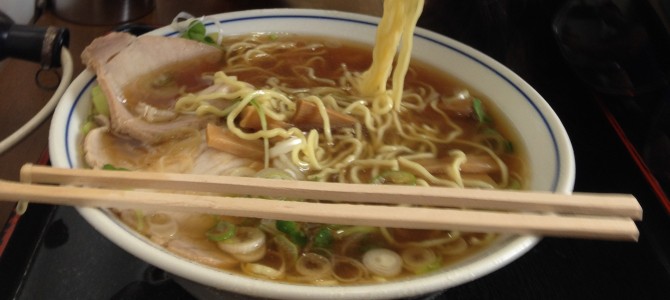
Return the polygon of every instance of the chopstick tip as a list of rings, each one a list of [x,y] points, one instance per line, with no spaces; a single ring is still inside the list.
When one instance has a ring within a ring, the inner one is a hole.
[[[20,182],[27,183],[31,183],[32,181],[32,172],[33,164],[31,163],[26,163],[21,167],[20,172]]]

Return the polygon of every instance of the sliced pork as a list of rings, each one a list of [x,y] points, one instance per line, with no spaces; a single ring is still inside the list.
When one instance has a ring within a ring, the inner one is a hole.
[[[86,135],[83,146],[84,154],[84,159],[89,166],[96,169],[102,168],[108,164],[118,168],[123,168],[131,170],[143,168],[141,163],[138,159],[146,155],[147,151],[140,142],[130,138],[122,139],[109,133],[108,127],[99,127],[92,130]]]
[[[163,143],[158,146],[150,146],[131,138],[118,136],[109,131],[108,127],[100,127],[92,130],[85,137],[83,146],[85,162],[92,168],[99,169],[109,164],[117,168],[124,168],[130,170],[154,171],[217,175],[251,176],[261,169],[262,165],[254,160],[237,156],[210,148],[206,144],[198,141],[190,150],[182,144]]]
[[[186,84],[186,89],[197,89],[206,87],[204,83],[198,81],[199,72],[217,66],[223,54],[219,48],[187,39],[148,35],[137,37],[124,33],[115,32],[96,39],[82,52],[82,59],[88,68],[96,73],[97,80],[108,100],[110,112],[111,131],[117,134],[127,135],[145,143],[154,144],[202,128],[206,121],[192,116],[176,114],[166,119],[163,110],[169,109],[183,88],[182,84]],[[142,113],[148,111],[159,113],[162,118],[155,118]]]

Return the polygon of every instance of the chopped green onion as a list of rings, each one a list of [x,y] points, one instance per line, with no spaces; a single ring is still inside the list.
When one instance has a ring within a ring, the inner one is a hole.
[[[299,254],[299,250],[297,245],[284,235],[278,235],[273,238],[279,250],[284,256],[287,261],[287,265],[292,265],[297,261]]]
[[[384,184],[405,185],[416,185],[416,177],[412,174],[408,172],[402,171],[386,171],[381,174],[373,179],[372,184]]]
[[[94,109],[98,114],[106,116],[109,116],[109,109],[106,97],[99,86],[94,86],[91,90],[91,96],[92,102]]]
[[[295,265],[295,270],[302,275],[313,280],[327,277],[331,274],[332,270],[332,265],[330,259],[322,255],[317,253],[310,252],[304,254],[299,257]]]
[[[229,222],[221,220],[212,228],[206,232],[206,235],[209,240],[217,242],[227,240],[234,236],[236,232],[236,226]]]
[[[290,234],[294,232],[299,230],[299,227],[297,223],[298,222],[290,221],[277,220],[275,224],[276,224],[276,228],[280,231],[286,233],[286,234]]]
[[[89,120],[83,125],[81,130],[82,130],[83,135],[87,135],[90,131],[96,128],[97,126],[94,121]]]
[[[301,232],[297,232],[297,233],[289,235],[290,240],[299,246],[303,246],[307,244],[307,238],[305,234]]]
[[[315,235],[314,238],[314,246],[318,248],[329,248],[331,245],[333,240],[333,236],[331,231],[328,227],[324,227],[320,229],[319,229]]]
[[[439,269],[442,265],[442,258],[435,253],[435,251],[430,248],[411,247],[402,250],[401,256],[403,261],[403,266],[407,269],[417,274],[422,274],[433,271]]]
[[[431,272],[435,271],[439,269],[443,266],[442,259],[442,257],[437,257],[439,258],[435,260],[431,263],[425,266],[426,267],[422,269],[417,271],[418,274],[422,274]]]
[[[104,170],[121,171],[129,171],[128,169],[124,168],[116,167],[110,164],[105,164],[102,169]]]
[[[477,98],[473,98],[473,108],[475,115],[476,119],[481,123],[490,123],[491,121],[490,117],[487,114],[484,108],[483,104],[481,100]]]
[[[514,153],[514,147],[512,142],[508,140],[504,140],[503,143],[504,148],[506,153]]]
[[[144,213],[140,210],[134,210],[134,214],[136,219],[136,230],[140,231],[141,232],[143,231],[145,226],[144,219]]]
[[[502,149],[507,153],[514,153],[514,147],[512,142],[508,140],[501,134],[496,130],[492,128],[488,127],[486,127],[482,129],[482,133],[492,137],[495,141],[503,147]],[[499,150],[499,147],[492,147],[494,148],[498,148]]]
[[[188,39],[198,41],[210,45],[217,46],[216,41],[211,37],[207,35],[206,28],[203,22],[199,20],[193,20],[189,25],[186,31],[182,33],[182,37]]]
[[[301,231],[298,223],[293,221],[288,221],[276,220],[276,228],[280,231],[286,234],[290,240],[298,246],[302,246],[306,245],[307,241],[307,236]]]
[[[521,190],[522,188],[521,182],[518,180],[514,179],[510,179],[508,184],[507,189],[514,190]]]

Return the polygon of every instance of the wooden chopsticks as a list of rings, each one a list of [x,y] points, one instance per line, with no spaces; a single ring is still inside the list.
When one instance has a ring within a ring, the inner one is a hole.
[[[21,170],[21,183],[0,182],[0,198],[12,201],[21,200],[44,203],[83,206],[173,210],[214,213],[236,216],[291,220],[309,222],[428,229],[444,229],[619,240],[637,240],[639,233],[634,221],[642,218],[642,208],[633,196],[618,194],[585,194],[563,195],[546,192],[483,190],[382,185],[326,183],[255,178],[164,173],[133,172],[78,169],[61,169],[27,164]],[[250,198],[249,196],[277,198],[342,201],[347,203],[321,203]],[[36,183],[68,185],[64,186],[42,185]]]

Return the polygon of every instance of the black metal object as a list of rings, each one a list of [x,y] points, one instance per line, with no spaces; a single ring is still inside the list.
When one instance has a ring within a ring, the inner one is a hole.
[[[69,30],[66,28],[59,28],[51,26],[45,27],[15,24],[8,16],[0,11],[0,59],[10,57],[39,63],[43,69],[48,69],[60,67],[61,63],[60,58],[61,49],[69,44]]]

